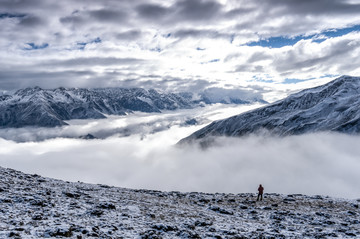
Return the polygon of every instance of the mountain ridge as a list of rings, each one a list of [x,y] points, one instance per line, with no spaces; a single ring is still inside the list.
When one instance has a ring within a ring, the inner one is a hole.
[[[0,127],[22,127],[29,126],[52,127],[66,125],[66,120],[75,119],[97,119],[106,118],[106,115],[125,115],[137,111],[150,113],[155,112],[159,113],[164,110],[188,109],[198,107],[207,104],[218,103],[219,99],[213,100],[205,94],[200,94],[200,96],[194,97],[194,93],[185,92],[181,93],[165,93],[157,91],[153,89],[148,90],[140,88],[97,88],[92,89],[78,88],[70,88],[42,89],[39,87],[33,87],[18,90],[10,95],[4,95],[0,96]],[[255,102],[263,102],[263,100],[255,98],[248,100],[242,100],[240,95],[238,98],[227,98],[222,103],[245,104]]]
[[[239,137],[254,133],[267,133],[280,136],[295,135],[312,132],[327,131],[333,131],[347,133],[360,133],[360,77],[342,76],[324,85],[300,91],[274,103],[226,119],[215,121],[185,138],[179,141],[180,144],[214,136],[232,136]]]

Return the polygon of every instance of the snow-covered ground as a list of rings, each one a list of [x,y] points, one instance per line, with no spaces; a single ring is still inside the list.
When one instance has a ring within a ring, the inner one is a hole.
[[[10,169],[0,168],[0,238],[58,238],[62,237],[81,238],[357,238],[360,234],[360,212],[359,208],[360,200],[348,200],[319,196],[267,194],[262,202],[256,202],[255,194],[250,193],[232,194],[225,194],[217,193],[213,194],[194,192],[189,193],[153,191],[149,190],[133,190],[96,184],[86,184],[81,182],[73,183],[23,173]]]

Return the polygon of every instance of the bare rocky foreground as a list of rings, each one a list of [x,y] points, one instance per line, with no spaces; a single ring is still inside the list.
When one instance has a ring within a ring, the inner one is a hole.
[[[318,196],[292,195],[266,194],[263,202],[255,202],[255,194],[248,193],[234,194],[220,194],[165,192],[146,190],[134,190],[108,186],[66,182],[23,173],[10,169],[0,168],[0,238],[59,238],[63,237],[80,238],[353,238],[360,237],[360,217],[359,200],[349,200]]]

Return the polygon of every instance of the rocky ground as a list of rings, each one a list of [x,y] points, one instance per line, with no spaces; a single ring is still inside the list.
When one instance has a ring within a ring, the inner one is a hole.
[[[194,192],[190,193],[153,191],[149,190],[135,190],[91,184],[66,182],[34,175],[29,175],[10,169],[0,168],[0,238],[59,238],[63,237],[80,238],[355,238],[360,237],[360,200],[349,200],[318,196],[266,194],[263,202],[255,202],[255,194],[248,193],[234,194],[211,194]]]

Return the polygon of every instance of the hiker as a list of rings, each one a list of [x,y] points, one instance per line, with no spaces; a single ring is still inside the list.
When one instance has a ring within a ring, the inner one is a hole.
[[[263,198],[263,195],[264,187],[260,184],[258,188],[258,192],[257,201],[259,201],[259,198],[261,202]]]

